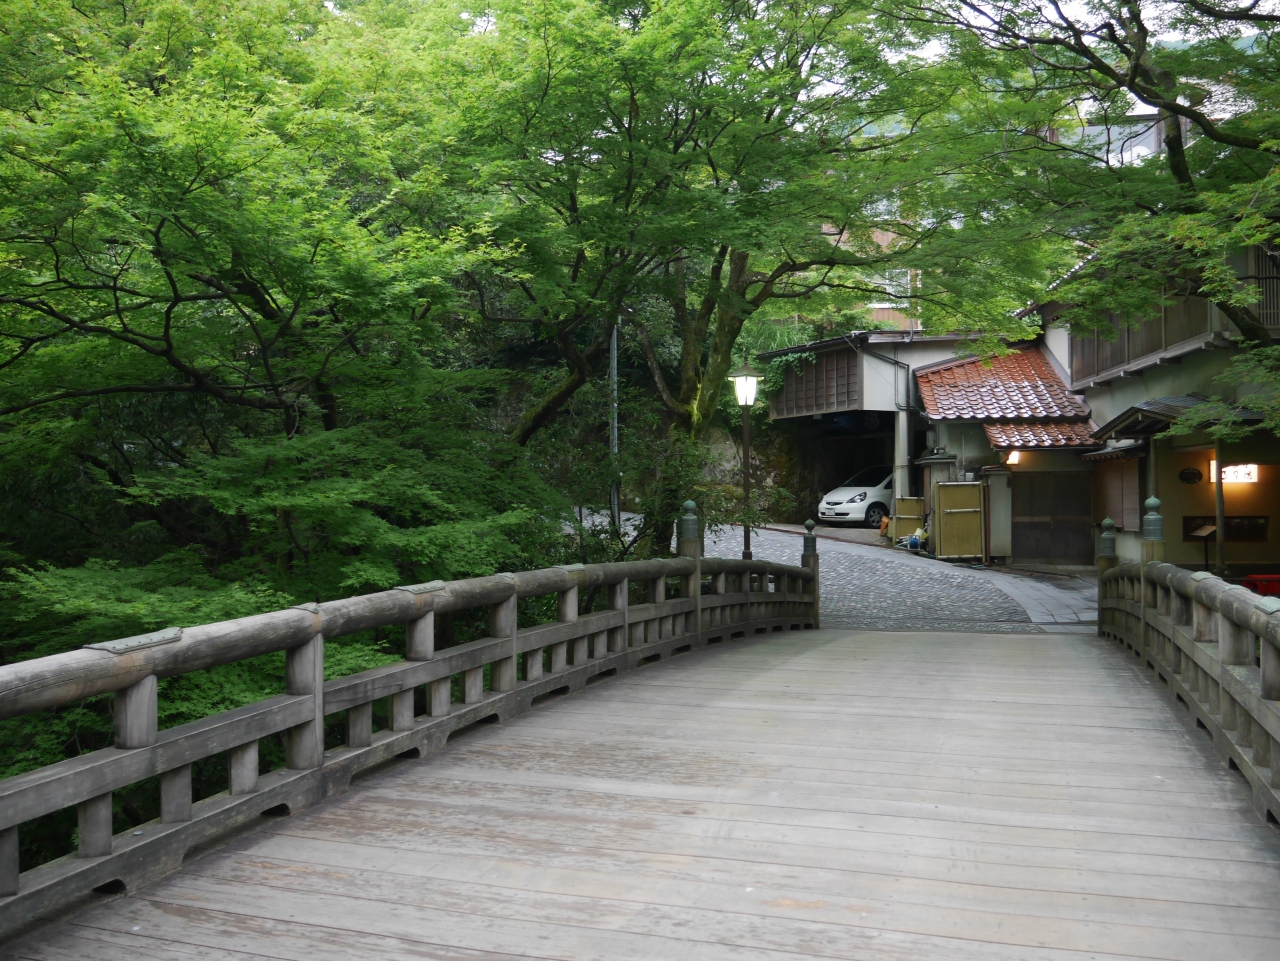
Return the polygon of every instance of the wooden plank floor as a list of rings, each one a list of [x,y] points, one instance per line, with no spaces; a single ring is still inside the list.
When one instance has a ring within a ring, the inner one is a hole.
[[[1252,959],[1280,958],[1280,833],[1253,814],[1245,789],[1151,678],[1106,641],[1079,635],[945,635],[820,631],[731,642],[600,683],[504,725],[480,729],[426,761],[408,762],[358,783],[351,792],[188,863],[183,872],[141,891],[86,908],[9,946],[9,957],[52,961],[478,959],[541,958],[581,961],[777,961],[803,959]]]

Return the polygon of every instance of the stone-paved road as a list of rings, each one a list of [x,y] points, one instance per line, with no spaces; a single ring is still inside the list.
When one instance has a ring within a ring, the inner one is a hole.
[[[992,579],[1003,575],[965,571],[948,564],[904,555],[899,559],[888,549],[820,540],[821,612],[823,628],[1033,633],[1042,631],[1025,607]],[[754,557],[793,565],[799,562],[801,537],[762,529],[751,534]],[[707,556],[738,557],[741,551],[741,530],[735,529],[707,539]]]

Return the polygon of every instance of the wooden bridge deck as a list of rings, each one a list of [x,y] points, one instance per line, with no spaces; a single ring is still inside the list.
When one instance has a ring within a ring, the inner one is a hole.
[[[1245,788],[1148,674],[1103,639],[1076,635],[945,635],[817,631],[733,641],[601,683],[504,724],[477,730],[427,761],[404,763],[358,782],[350,792],[188,862],[183,872],[137,892],[84,908],[9,945],[8,957],[57,961],[448,959],[550,958],[610,961],[840,959],[1276,959],[1280,942],[1280,833],[1256,817]]]

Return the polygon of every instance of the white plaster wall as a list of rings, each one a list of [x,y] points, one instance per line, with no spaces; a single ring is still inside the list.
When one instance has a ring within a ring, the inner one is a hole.
[[[997,463],[999,459],[991,447],[981,423],[929,420],[930,427],[936,429],[939,445],[945,448],[947,453],[957,457],[956,470],[961,473],[978,471],[981,467]]]
[[[1044,345],[1063,371],[1069,371],[1070,355],[1070,335],[1068,330],[1061,326],[1051,326],[1044,332]]]
[[[955,343],[920,342],[899,344],[873,343],[868,349],[910,365],[910,372],[866,351],[859,352],[862,399],[862,410],[892,411],[908,400],[908,391],[914,392],[915,370],[920,367],[957,358]]]
[[[1095,422],[1101,426],[1143,400],[1194,393],[1209,395],[1222,393],[1230,389],[1214,382],[1214,377],[1225,369],[1235,351],[1225,349],[1208,349],[1185,355],[1179,364],[1149,367],[1136,377],[1115,379],[1107,384],[1087,389],[1084,394]]]

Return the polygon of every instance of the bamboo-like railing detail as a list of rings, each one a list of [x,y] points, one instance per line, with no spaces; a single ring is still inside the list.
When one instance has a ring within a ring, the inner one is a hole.
[[[1242,773],[1251,786],[1256,808],[1268,821],[1280,821],[1280,598],[1263,597],[1204,572],[1191,572],[1167,563],[1153,562],[1144,565],[1129,562],[1102,572],[1099,585],[1099,634],[1115,639],[1150,668],[1188,710],[1198,726],[1209,734],[1229,765]]]
[[[69,705],[93,695],[114,693],[115,745],[0,782],[0,936],[108,884],[133,888],[177,869],[190,848],[267,813],[293,813],[348,788],[354,774],[399,756],[424,757],[442,749],[451,734],[484,720],[514,718],[547,696],[581,690],[587,683],[696,648],[747,635],[817,626],[817,558],[813,536],[805,537],[805,566],[699,558],[697,520],[689,503],[680,524],[680,558],[562,567],[405,587],[228,621],[96,644],[81,650],[0,667],[0,718]],[[286,691],[277,697],[158,732],[156,680],[280,651],[286,652]],[[406,625],[406,660],[324,682],[324,639],[398,624]],[[73,806],[78,808],[78,851],[28,871],[19,873],[18,833],[23,822]],[[112,792],[158,774],[161,793],[161,818],[113,836]],[[490,637],[436,650],[436,614],[488,608]],[[192,803],[192,762],[223,753],[228,755],[229,791]],[[518,629],[516,618],[518,599],[557,595],[558,621]],[[258,741],[278,733],[286,737],[285,766],[259,776]],[[346,712],[346,743],[324,750],[325,716]],[[609,609],[579,615],[579,593],[604,588]],[[373,732],[373,701],[389,699],[389,728]],[[648,602],[629,604],[629,584],[648,584]],[[425,689],[426,714],[415,715],[415,690]],[[462,701],[451,700],[452,678],[461,676]],[[679,594],[666,595],[671,579],[679,579]],[[490,688],[484,689],[484,668],[490,668]]]

